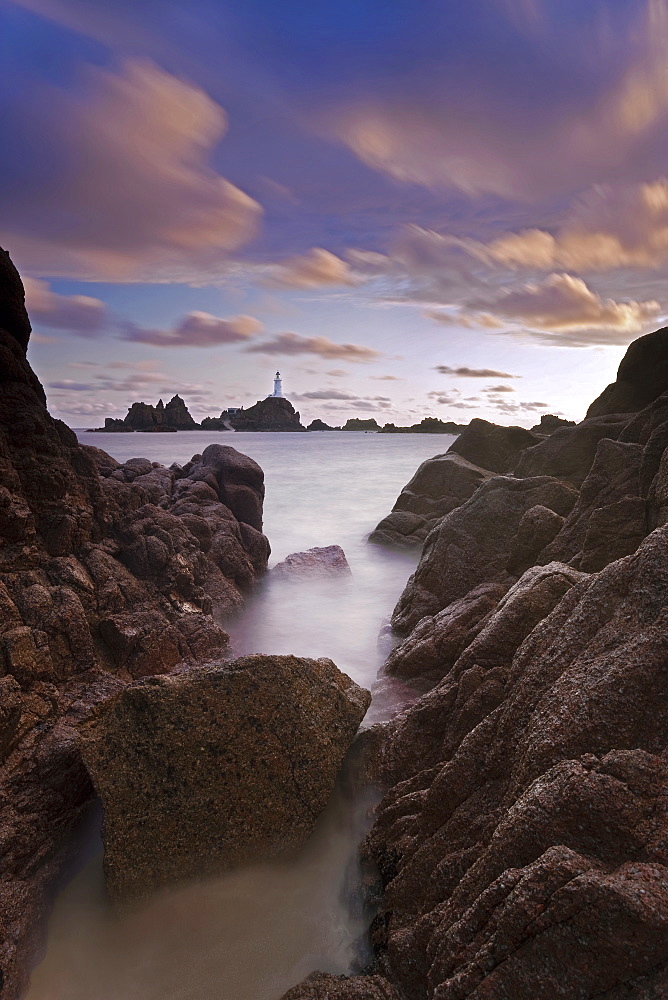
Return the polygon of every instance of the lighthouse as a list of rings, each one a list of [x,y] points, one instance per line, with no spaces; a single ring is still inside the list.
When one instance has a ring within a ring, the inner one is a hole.
[[[273,386],[273,393],[270,395],[273,397],[277,397],[281,398],[283,397],[281,376],[278,370],[275,375]]]

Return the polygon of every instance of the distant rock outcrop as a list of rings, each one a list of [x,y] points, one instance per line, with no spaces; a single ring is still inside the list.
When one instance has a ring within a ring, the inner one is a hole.
[[[110,432],[125,431],[164,432],[187,430],[197,430],[201,428],[191,416],[182,398],[177,393],[165,406],[161,398],[156,405],[139,402],[133,403],[124,419],[106,418],[104,427],[97,429]]]
[[[345,431],[380,431],[380,427],[375,418],[349,418],[341,429]]]
[[[608,414],[633,413],[642,410],[658,397],[668,390],[668,328],[663,328],[636,340],[630,345],[619,366],[616,381],[607,386],[601,394],[590,406],[587,412],[587,417],[596,417]]]
[[[240,409],[229,418],[234,431],[281,432],[296,432],[307,431],[300,421],[300,415],[287,398],[270,396],[258,402],[248,409]]]
[[[341,428],[333,427],[329,425],[320,419],[316,418],[308,425],[307,430],[310,431],[327,431],[340,430]]]
[[[118,902],[133,901],[180,880],[217,874],[243,862],[265,860],[292,851],[308,837],[331,794],[343,760],[372,697],[326,659],[257,655],[245,657],[219,667],[203,667],[166,677],[155,677],[127,687],[122,693],[103,703],[79,729],[84,759],[104,808],[104,868],[109,893]]]
[[[538,424],[534,425],[531,429],[532,432],[543,434],[550,434],[562,427],[569,426],[575,426],[575,421],[568,420],[552,414],[543,414]]]
[[[25,358],[29,327],[20,280],[7,255],[0,255],[0,477],[0,839],[0,964],[3,1000],[15,1000],[25,992],[29,966],[38,953],[49,889],[61,866],[71,832],[94,795],[76,740],[76,726],[95,704],[122,690],[131,680],[226,656],[230,638],[218,622],[237,608],[266,568],[269,546],[261,531],[262,469],[233,450],[201,456],[184,468],[164,467],[141,458],[121,464],[99,449],[82,447],[71,429],[49,415],[43,390]]]
[[[464,431],[467,425],[458,424],[452,421],[443,421],[438,418],[430,417],[424,417],[420,423],[408,426],[397,426],[393,423],[386,423],[381,429],[380,433],[412,433],[435,434],[453,434],[457,435]]]

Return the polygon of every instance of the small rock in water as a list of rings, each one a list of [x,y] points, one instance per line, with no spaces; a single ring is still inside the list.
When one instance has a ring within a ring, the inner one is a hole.
[[[298,847],[306,840],[329,799],[345,755],[372,698],[328,659],[308,659],[291,656],[253,655],[216,667],[198,667],[179,674],[151,677],[133,684],[98,708],[80,729],[82,755],[104,809],[103,841],[105,877],[111,897],[120,903],[130,901],[182,880],[212,875],[246,862],[270,859]]]
[[[273,575],[328,575],[351,574],[351,570],[343,550],[340,546],[336,545],[321,547],[314,547],[303,552],[292,553],[274,567],[272,571]]]

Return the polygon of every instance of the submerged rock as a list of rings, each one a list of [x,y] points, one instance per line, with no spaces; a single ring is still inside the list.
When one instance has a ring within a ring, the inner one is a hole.
[[[289,577],[351,574],[351,570],[343,550],[339,545],[331,545],[324,547],[314,547],[302,552],[292,553],[274,567],[271,572],[273,576]]]
[[[214,874],[252,860],[263,860],[287,853],[306,841],[331,794],[341,764],[372,697],[326,659],[257,655],[244,657],[223,666],[195,668],[179,674],[150,678],[126,688],[120,695],[101,705],[80,730],[83,757],[104,808],[105,877],[111,897],[120,902],[132,901],[175,882]]]

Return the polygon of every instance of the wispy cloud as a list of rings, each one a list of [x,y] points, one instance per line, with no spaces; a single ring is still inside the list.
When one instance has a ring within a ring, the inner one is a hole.
[[[445,365],[438,365],[433,369],[444,375],[450,375],[458,377],[477,378],[520,378],[521,376],[514,375],[504,372],[492,369],[480,368],[478,369],[465,366],[453,367]]]
[[[210,347],[225,344],[245,342],[263,330],[263,324],[253,317],[243,315],[228,319],[222,319],[205,312],[195,311],[185,316],[173,329],[146,329],[131,323],[124,324],[124,339],[135,342],[150,344],[162,347]]]
[[[366,346],[348,343],[340,344],[334,342],[325,337],[305,337],[296,333],[285,332],[277,335],[269,340],[249,346],[246,351],[271,355],[283,355],[288,356],[306,354],[316,355],[325,358],[353,362],[368,362],[382,356],[381,352]]]
[[[349,265],[334,254],[322,248],[312,248],[304,255],[292,257],[272,266],[265,283],[278,287],[301,289],[320,288],[329,286],[354,285],[358,282]]]

